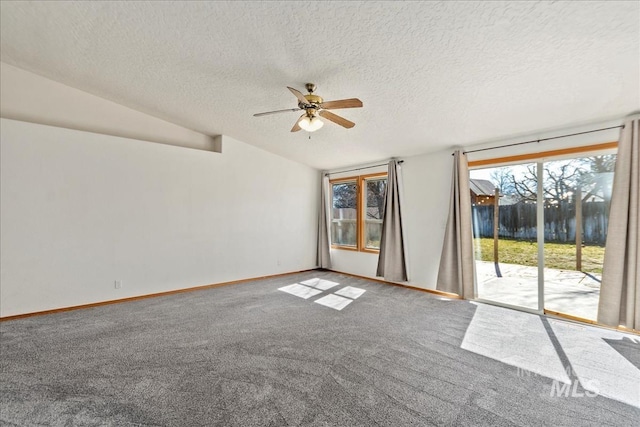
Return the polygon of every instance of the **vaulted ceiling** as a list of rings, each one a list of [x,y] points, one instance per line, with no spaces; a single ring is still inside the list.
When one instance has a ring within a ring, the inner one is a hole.
[[[640,2],[595,2],[283,2],[17,2],[1,2],[1,61],[195,130],[212,135],[223,134],[317,168],[332,168],[409,155],[622,117],[640,108]],[[314,133],[289,132],[299,114],[294,112],[255,118],[252,113],[296,107],[296,99],[285,86],[303,89],[306,82],[314,82],[325,100],[359,97],[364,108],[335,111],[357,124],[348,130],[331,123]]]

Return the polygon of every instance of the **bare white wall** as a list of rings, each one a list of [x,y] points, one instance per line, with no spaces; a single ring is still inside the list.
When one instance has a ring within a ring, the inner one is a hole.
[[[214,138],[118,104],[88,93],[59,83],[0,61],[0,117],[11,119],[106,134],[211,151],[221,151],[219,142]]]
[[[319,173],[313,169],[226,137],[222,154],[1,118],[0,219],[0,317],[234,280],[314,268],[316,264],[317,203],[319,196]],[[122,289],[114,289],[114,280],[122,280]]]
[[[404,210],[407,242],[409,255],[410,281],[411,286],[435,289],[436,281],[449,206],[451,184],[452,164],[451,151],[447,150],[432,154],[407,158],[403,164],[404,190]]]

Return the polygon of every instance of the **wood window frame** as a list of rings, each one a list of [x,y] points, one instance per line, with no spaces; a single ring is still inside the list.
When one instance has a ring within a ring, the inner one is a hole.
[[[512,163],[516,163],[528,161],[538,161],[542,159],[564,156],[572,154],[580,154],[607,150],[612,149],[617,149],[618,145],[618,141],[609,142],[591,145],[573,147],[562,149],[538,152],[527,154],[517,155],[473,161],[468,162],[468,168],[480,169],[484,167],[494,166]]]
[[[331,224],[331,235],[333,226],[333,185],[335,184],[355,182],[356,186],[356,247],[335,244],[331,242],[331,248],[336,249],[378,254],[380,249],[367,248],[365,244],[365,223],[364,212],[365,202],[364,198],[366,194],[365,187],[365,181],[375,178],[388,176],[388,172],[380,172],[369,174],[345,177],[333,179],[329,181],[331,193],[331,210],[330,214]]]

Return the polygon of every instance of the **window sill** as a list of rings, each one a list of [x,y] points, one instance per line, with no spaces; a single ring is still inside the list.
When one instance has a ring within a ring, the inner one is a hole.
[[[379,254],[379,249],[365,248],[361,249],[361,251],[362,252],[363,252],[375,254]]]
[[[336,245],[331,245],[331,248],[334,249],[344,250],[353,251],[359,251],[357,247],[342,246]]]
[[[341,246],[335,245],[331,245],[331,249],[344,250],[355,252],[360,252],[374,254],[379,254],[379,250],[375,249],[371,249],[367,248],[359,249],[355,247]]]

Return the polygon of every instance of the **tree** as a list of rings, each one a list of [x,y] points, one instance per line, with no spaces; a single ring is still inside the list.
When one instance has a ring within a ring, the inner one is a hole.
[[[384,205],[387,180],[385,179],[366,180],[367,202],[367,208],[375,208],[377,210],[367,209],[367,218],[372,219],[382,219],[384,211]],[[355,182],[347,182],[333,185],[333,207],[341,209],[356,209],[357,205],[357,187]]]
[[[499,190],[501,194],[510,194],[514,192],[512,181],[513,172],[511,167],[498,167],[500,168],[495,168],[491,171],[490,176],[491,181]]]
[[[593,196],[600,196],[607,205],[610,202],[613,173],[615,169],[616,154],[594,156],[584,159],[585,165],[585,169],[579,179],[583,189],[583,200],[587,200]]]
[[[510,181],[508,185],[513,189],[513,193],[522,201],[531,200],[537,200],[537,181],[538,183],[536,165],[527,165],[526,170],[522,177],[517,177],[513,174],[510,174],[508,178]]]
[[[366,210],[366,215],[368,219],[383,219],[386,189],[387,183],[387,179],[382,179],[378,180],[366,180],[367,192],[367,208],[377,208],[377,211]]]
[[[544,176],[543,191],[545,200],[550,200],[558,202],[568,201],[575,192],[576,187],[580,184],[584,172],[580,160],[570,160],[565,163],[555,164],[558,162],[553,162],[545,163],[544,172]]]
[[[556,204],[569,200],[574,193],[576,188],[581,182],[585,172],[582,162],[579,158],[566,161],[545,162],[544,170],[543,191],[545,201],[549,204]],[[515,193],[522,200],[529,200],[533,201],[537,200],[537,191],[538,185],[537,168],[536,164],[530,164],[526,166],[526,170],[522,175],[517,177],[512,174],[509,177],[510,183]]]
[[[356,209],[357,203],[357,186],[355,182],[346,182],[346,183],[333,184],[333,208],[338,208],[342,209],[349,208]]]
[[[545,162],[544,173],[543,191],[545,200],[549,203],[554,204],[570,199],[578,187],[583,191],[583,201],[596,194],[606,200],[610,197],[610,173],[614,172],[616,155],[603,155],[562,161]],[[517,177],[512,174],[508,177],[509,185],[522,200],[536,200],[537,192],[537,170],[535,164],[527,165],[527,170],[521,177]]]

